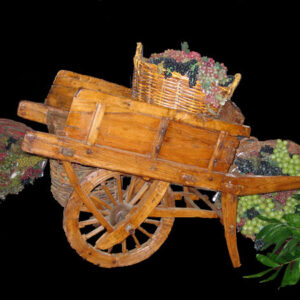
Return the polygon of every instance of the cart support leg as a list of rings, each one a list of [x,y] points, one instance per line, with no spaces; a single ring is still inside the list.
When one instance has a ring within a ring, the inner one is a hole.
[[[222,193],[222,209],[223,219],[224,225],[225,235],[227,246],[232,263],[235,268],[241,266],[237,245],[236,230],[236,214],[237,204],[238,200],[236,195],[228,193]]]

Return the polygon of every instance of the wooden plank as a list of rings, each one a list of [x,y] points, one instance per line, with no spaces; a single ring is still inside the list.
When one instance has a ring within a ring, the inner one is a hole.
[[[54,135],[40,132],[29,131],[25,135],[22,146],[22,150],[32,153],[61,160],[65,160],[85,165],[90,166],[119,171],[124,173],[171,182],[175,184],[191,186],[212,190],[229,192],[238,195],[265,193],[277,191],[290,190],[300,188],[300,176],[240,176],[218,172],[208,172],[208,170],[193,166],[186,165],[158,159],[154,161],[150,159],[146,156],[126,151],[122,151],[107,147],[95,146],[89,146],[83,143],[64,137],[58,137]],[[65,155],[62,153],[69,153],[73,155]],[[67,151],[68,149],[73,151]]]
[[[87,138],[87,143],[88,145],[92,145],[96,143],[95,142],[99,134],[100,126],[102,120],[105,112],[105,105],[98,103],[93,117]]]
[[[213,211],[206,210],[197,208],[182,208],[178,207],[166,208],[162,208],[156,207],[149,215],[149,217],[173,217],[190,218],[194,217],[205,218],[219,218],[219,216]]]
[[[202,128],[193,127],[189,125],[171,121],[169,124],[164,140],[157,158],[164,159],[186,164],[195,165],[203,168],[207,168],[218,140],[219,132]],[[235,149],[237,145],[236,140],[230,136],[228,139],[224,140],[224,146],[219,155],[219,160],[216,165],[217,170],[227,171],[231,163]]]
[[[131,89],[127,87],[98,78],[92,76],[84,75],[77,73],[65,70],[59,71],[55,80],[55,85],[67,86],[72,87],[77,89],[84,88],[94,90],[100,90],[105,93],[127,97],[131,97]]]
[[[24,100],[19,102],[17,114],[19,116],[26,119],[44,124],[46,124],[46,123],[48,108],[46,105],[29,101]]]
[[[152,148],[152,144],[159,128],[160,119],[135,113],[128,112],[126,113],[117,114],[111,113],[106,113],[103,119],[97,140],[96,139],[96,144],[134,152],[147,155],[150,155]]]
[[[33,101],[22,100],[19,104],[18,109],[18,113],[17,111],[18,116],[22,117],[29,120],[38,122],[44,124],[50,125],[50,123],[55,123],[56,121],[60,123],[65,123],[66,120],[68,115],[68,111],[63,110],[59,109],[40,103],[32,102]]]
[[[263,194],[278,191],[283,191],[299,189],[300,187],[300,176],[255,176],[237,176],[230,179],[230,176],[228,176],[228,181],[227,183],[228,187],[236,186],[236,194],[241,195]]]
[[[51,87],[45,100],[45,104],[54,107],[59,108],[57,109],[69,110],[72,102],[73,98],[78,90],[77,89],[53,84]]]
[[[124,108],[132,112],[146,114],[162,118],[162,117],[167,118],[170,120],[178,121],[197,127],[202,127],[207,129],[211,129],[219,131],[227,131],[230,135],[234,136],[239,135],[246,136],[250,136],[250,127],[244,125],[227,123],[220,120],[215,119],[202,116],[196,116],[192,114],[181,112],[156,105],[151,104],[132,100],[132,99],[124,97],[116,96],[104,93],[100,91],[94,91],[85,89],[81,89],[76,96],[77,99],[81,99],[85,101],[85,103],[97,101],[100,101],[106,104],[108,108],[112,106],[116,106],[120,108]]]
[[[123,86],[90,76],[84,75],[68,71],[62,70],[57,73],[52,86],[45,100],[45,104],[62,109],[69,110],[72,103],[72,100],[76,93],[80,88],[85,88],[93,90],[100,90],[106,93],[109,93],[114,95],[130,97],[131,95],[131,89]]]

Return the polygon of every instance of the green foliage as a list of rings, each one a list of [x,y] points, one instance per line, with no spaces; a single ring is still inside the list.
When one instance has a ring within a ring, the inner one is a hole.
[[[186,41],[182,43],[181,42],[181,47],[182,51],[183,51],[187,54],[191,53],[190,52],[188,43]]]
[[[256,240],[261,240],[264,245],[261,249],[261,251],[268,250],[268,252],[264,254],[257,254],[256,257],[259,262],[268,268],[261,272],[255,274],[244,276],[244,278],[260,278],[267,274],[273,273],[270,276],[260,281],[262,283],[272,281],[281,273],[283,273],[280,287],[295,285],[299,282],[300,276],[300,214],[295,213],[293,214],[288,214],[284,216],[282,221],[275,219],[269,219],[265,217],[261,217],[266,221],[268,221],[268,225],[264,226],[256,236]],[[295,195],[296,200],[300,200],[299,194]]]

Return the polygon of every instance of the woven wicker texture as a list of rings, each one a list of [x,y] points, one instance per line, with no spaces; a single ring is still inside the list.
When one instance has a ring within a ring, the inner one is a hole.
[[[67,203],[70,197],[73,192],[73,189],[68,179],[64,169],[62,165],[59,161],[55,160],[50,160],[51,189],[52,194],[54,198],[58,203],[64,207]],[[72,164],[77,176],[81,180],[87,176],[87,175],[96,170],[96,168],[88,167],[77,164]],[[93,191],[93,195],[100,199],[105,200],[107,199],[107,196],[103,189],[99,187]],[[117,189],[117,185],[116,187],[115,181],[108,181],[106,185],[110,191],[113,196],[116,197]]]
[[[159,105],[169,108],[180,110],[195,114],[201,113],[207,115],[216,116],[220,110],[221,107],[217,108],[212,105],[208,106],[204,101],[205,95],[202,90],[201,84],[197,81],[196,85],[190,89],[189,84],[189,78],[176,72],[172,72],[172,77],[168,78],[158,72],[158,66],[154,64],[146,62],[146,60],[142,54],[142,44],[138,42],[134,59],[134,67],[132,87],[132,97],[137,100]],[[229,87],[220,87],[220,88],[225,99],[229,100],[238,84],[241,78],[241,74],[237,73],[233,82]]]

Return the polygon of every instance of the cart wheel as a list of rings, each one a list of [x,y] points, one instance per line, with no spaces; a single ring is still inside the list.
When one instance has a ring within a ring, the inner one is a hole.
[[[86,208],[76,193],[73,193],[68,202],[64,210],[64,229],[71,247],[75,249],[80,256],[92,263],[107,268],[132,265],[148,258],[161,246],[166,239],[173,225],[174,218],[167,217],[159,218],[151,217],[146,217],[144,221],[121,242],[106,250],[101,250],[96,247],[97,242],[107,231],[92,214]],[[139,209],[139,203],[141,198],[151,186],[160,182],[158,181],[146,181],[139,177],[99,169],[88,175],[81,183],[82,188],[94,203],[98,209],[105,217],[112,227],[116,227],[127,215],[131,211]],[[174,199],[170,186],[168,190],[162,198],[159,205],[164,206],[174,206]]]

